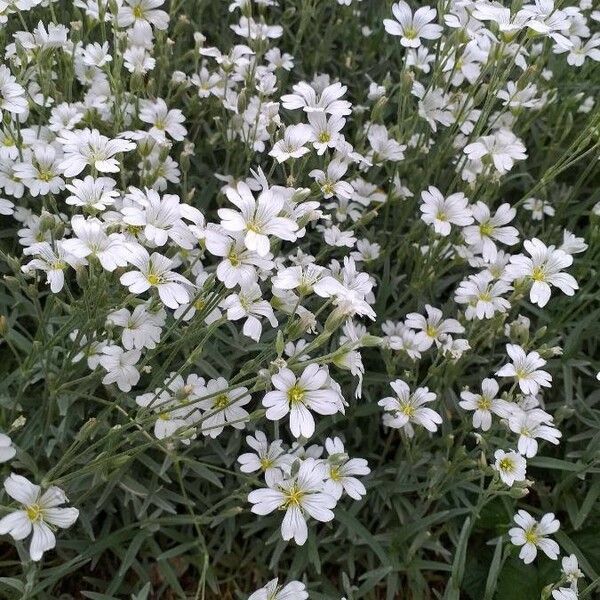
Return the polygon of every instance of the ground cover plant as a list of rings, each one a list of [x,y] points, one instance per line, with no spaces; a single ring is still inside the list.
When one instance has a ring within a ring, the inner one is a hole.
[[[0,598],[13,599],[159,599],[342,600],[374,599],[569,600],[598,597],[600,586],[600,324],[600,190],[600,8],[591,0],[393,2],[373,0],[0,0],[0,254],[2,273],[0,306]]]

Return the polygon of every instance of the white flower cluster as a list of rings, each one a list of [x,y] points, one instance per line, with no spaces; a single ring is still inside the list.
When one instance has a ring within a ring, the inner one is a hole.
[[[192,59],[164,81],[175,24],[165,0],[74,0],[81,22],[61,23],[41,19],[31,31],[17,28],[6,47],[0,80],[0,213],[17,223],[14,234],[20,248],[15,276],[45,293],[65,315],[85,304],[88,318],[71,331],[66,361],[151,432],[162,448],[177,451],[249,428],[247,443],[253,451],[237,458],[241,473],[257,475],[247,496],[252,512],[261,516],[282,510],[281,537],[302,546],[309,537],[307,518],[328,523],[344,494],[359,502],[368,491],[357,477],[371,473],[366,460],[345,453],[353,438],[343,434],[343,416],[358,402],[372,402],[383,425],[410,443],[451,426],[452,420],[472,419],[496,491],[504,484],[527,493],[526,462],[538,453],[540,440],[558,445],[561,435],[543,400],[553,381],[547,361],[560,353],[529,335],[531,321],[520,312],[541,310],[561,293],[572,297],[580,286],[569,270],[587,243],[561,226],[532,230],[529,222],[550,224],[555,213],[543,182],[520,200],[495,193],[527,163],[527,124],[558,100],[547,56],[577,68],[600,59],[598,15],[585,0],[568,7],[550,0],[526,1],[516,10],[485,0],[451,0],[443,10],[397,2],[379,26],[381,37],[402,56],[403,72],[374,82],[356,100],[349,84],[325,73],[299,77],[294,69],[298,59],[274,44],[285,35],[275,13],[285,2],[237,0],[230,3],[232,47],[209,46],[209,32],[193,31]],[[0,519],[0,532],[21,541],[33,531],[30,553],[34,561],[56,544],[50,525],[67,529],[78,517],[77,508],[59,508],[68,498],[57,486],[42,489],[13,473],[4,488],[23,507]],[[560,526],[551,512],[538,521],[521,509],[509,534],[527,564],[539,549],[556,560],[560,549],[548,536]],[[490,352],[479,367],[476,392],[461,385],[460,400],[452,402],[443,375],[474,352]],[[414,251],[412,280],[422,282],[418,302],[405,303],[407,288],[391,251],[400,236],[406,236],[406,252]],[[26,14],[52,16],[55,0],[0,1],[0,21],[15,23]],[[368,376],[367,348],[386,366],[393,395],[379,399],[362,388]],[[302,600],[309,597],[304,584],[295,580],[282,587],[275,578],[249,600]],[[235,350],[248,349],[247,364],[216,364],[227,357],[199,358],[216,336]],[[577,560],[563,559],[564,578],[572,585],[553,590],[555,600],[570,600],[577,593]],[[429,171],[428,158],[438,147],[444,160],[443,176]],[[74,77],[68,89],[57,89],[56,77],[66,69]],[[336,381],[346,371],[354,378],[354,397]],[[500,362],[485,339],[490,334],[506,352]],[[485,79],[494,64],[507,70],[503,81]],[[577,97],[582,114],[594,109],[595,97]],[[1,436],[0,456],[11,458],[12,444]],[[217,139],[235,148],[223,163]],[[347,10],[352,0],[336,0],[331,10]],[[207,178],[221,183],[193,187],[217,163]],[[419,188],[410,173],[422,169]],[[342,437],[323,433],[334,425]],[[325,446],[307,445],[315,435]]]

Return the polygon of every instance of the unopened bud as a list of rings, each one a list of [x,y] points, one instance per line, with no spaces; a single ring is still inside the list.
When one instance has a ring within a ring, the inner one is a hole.
[[[9,325],[7,317],[4,315],[0,315],[0,335],[4,337],[7,333],[9,330]]]

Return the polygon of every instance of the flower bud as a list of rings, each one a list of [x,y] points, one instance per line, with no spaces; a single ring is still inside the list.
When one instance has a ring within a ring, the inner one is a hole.
[[[9,330],[9,325],[7,317],[4,315],[0,315],[0,336],[5,337]]]

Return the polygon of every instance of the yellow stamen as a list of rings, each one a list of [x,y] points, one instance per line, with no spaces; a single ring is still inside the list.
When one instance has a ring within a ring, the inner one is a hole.
[[[294,385],[288,390],[287,395],[288,399],[291,404],[301,403],[303,401],[305,394],[304,390],[298,386]]]
[[[26,513],[28,518],[31,522],[42,521],[42,511],[41,507],[37,504],[33,504],[26,508]]]

